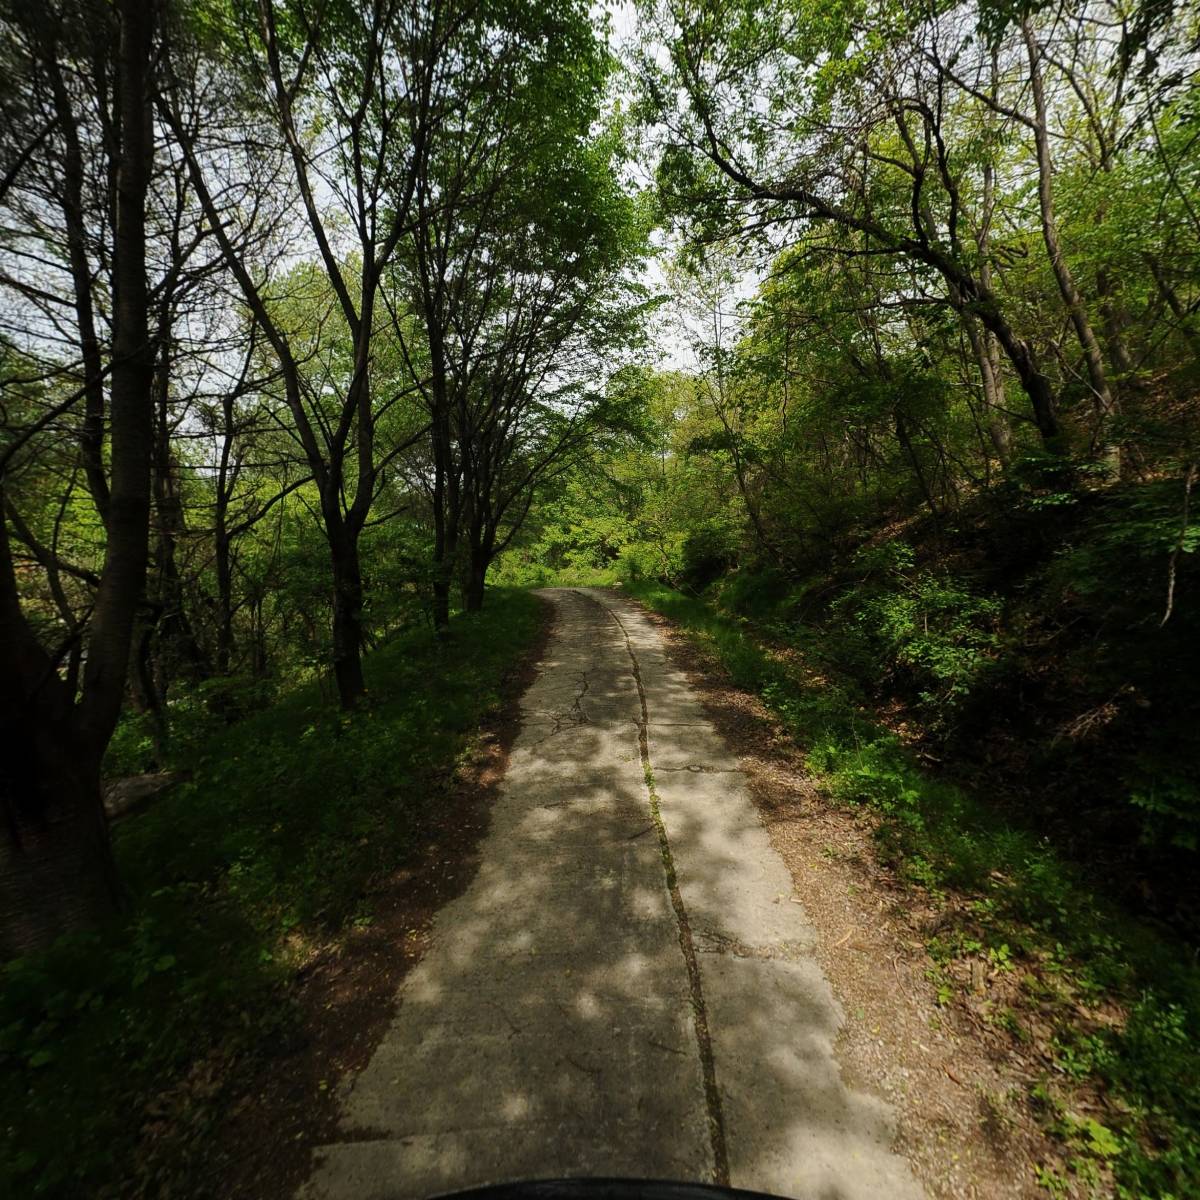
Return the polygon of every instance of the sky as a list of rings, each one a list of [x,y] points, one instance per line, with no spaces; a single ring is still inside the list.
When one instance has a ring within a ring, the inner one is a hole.
[[[660,370],[695,370],[699,365],[689,346],[693,338],[703,333],[698,319],[688,311],[689,305],[677,302],[675,289],[678,283],[670,281],[667,268],[678,244],[669,230],[656,231],[654,242],[659,254],[646,262],[640,280],[653,294],[665,294],[672,297],[653,320],[650,336],[651,365]],[[593,18],[598,24],[608,17],[612,32],[611,43],[615,52],[623,59],[635,48],[645,51],[649,39],[653,37],[639,16],[636,5],[628,0],[609,0],[591,5]],[[732,320],[739,302],[751,298],[757,290],[762,277],[761,272],[750,270],[731,289],[724,305],[726,320]],[[653,184],[654,164],[651,160],[634,164],[633,179],[638,186],[647,187]]]

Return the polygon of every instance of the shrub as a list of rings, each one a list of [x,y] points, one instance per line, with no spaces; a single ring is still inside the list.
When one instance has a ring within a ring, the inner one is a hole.
[[[688,532],[683,541],[681,552],[681,583],[694,591],[701,591],[737,565],[738,545],[736,533],[726,525],[716,521],[709,521]]]
[[[835,600],[832,613],[852,626],[861,642],[872,650],[876,665],[915,692],[918,701],[940,722],[976,688],[995,657],[999,641],[997,626],[1002,606],[996,597],[975,594],[964,582],[945,573],[914,569],[912,549],[899,541],[862,552],[856,561],[868,571],[864,583]]]

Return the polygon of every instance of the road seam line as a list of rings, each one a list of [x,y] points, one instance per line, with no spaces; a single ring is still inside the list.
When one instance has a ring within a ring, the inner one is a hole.
[[[687,971],[694,1029],[702,1071],[713,1164],[713,1182],[719,1186],[730,1186],[730,1175],[723,1108],[717,1079],[697,954],[687,913],[678,884],[672,851],[662,815],[650,757],[648,737],[649,721],[647,699],[638,660],[627,629],[615,610],[577,591],[577,594],[604,609],[615,622],[623,635],[640,701],[639,748],[651,814],[657,834],[669,894],[676,919],[678,936]]]

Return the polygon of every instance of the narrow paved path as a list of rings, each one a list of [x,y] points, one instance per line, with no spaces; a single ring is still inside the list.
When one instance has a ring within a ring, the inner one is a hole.
[[[608,591],[552,589],[544,593],[556,607],[556,632],[522,707],[523,721],[473,885],[437,916],[431,950],[404,983],[394,1024],[344,1100],[342,1141],[323,1148],[303,1200],[407,1200],[488,1182],[563,1175],[615,1175],[725,1182],[807,1200],[918,1200],[921,1194],[904,1161],[890,1152],[889,1113],[879,1101],[844,1087],[832,1051],[841,1013],[811,953],[814,935],[730,754],[683,675],[668,664],[659,635],[636,603]]]

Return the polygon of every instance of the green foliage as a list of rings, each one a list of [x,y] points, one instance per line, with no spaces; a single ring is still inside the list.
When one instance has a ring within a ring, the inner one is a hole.
[[[863,580],[832,604],[832,613],[848,623],[867,648],[870,659],[894,674],[903,672],[922,705],[940,719],[973,691],[994,659],[999,640],[996,627],[1002,604],[996,597],[976,595],[959,580],[943,572],[915,569],[912,548],[898,539],[857,553],[850,570],[864,572]]]
[[[1187,574],[1200,543],[1200,524],[1181,521],[1182,489],[1175,480],[1158,480],[1146,485],[1122,489],[1089,506],[1075,537],[1059,552],[1047,578],[1050,586],[1075,595],[1102,616],[1117,608],[1125,610],[1118,615],[1127,620],[1161,620],[1162,610],[1138,611],[1147,598],[1144,586],[1145,572],[1158,568],[1160,578],[1165,579],[1164,565],[1176,550],[1182,559],[1181,569]]]
[[[443,782],[484,713],[496,704],[502,679],[530,644],[539,623],[538,601],[525,593],[493,592],[484,614],[456,618],[447,645],[418,627],[367,658],[370,701],[352,715],[334,711],[313,685],[294,689],[268,707],[232,680],[212,685],[187,714],[199,731],[177,739],[175,765],[190,768],[195,776],[153,807],[116,826],[116,851],[129,899],[127,915],[102,933],[64,938],[46,953],[8,963],[0,980],[0,1127],[3,1131],[0,1195],[63,1196],[126,1194],[134,1184],[129,1171],[155,1172],[165,1164],[133,1157],[144,1112],[151,1100],[172,1110],[174,1171],[201,1149],[215,1097],[190,1097],[180,1080],[212,1055],[226,1065],[290,1036],[286,985],[293,962],[311,943],[328,940],[369,909],[371,881],[394,869],[420,842],[423,829],[444,799]],[[114,752],[129,762],[137,741],[131,732]]]
[[[105,776],[112,778],[118,778],[145,773],[153,770],[158,764],[151,719],[148,714],[127,712],[122,716],[107,749],[104,762]]]
[[[796,585],[783,571],[775,567],[739,570],[728,574],[721,581],[715,593],[720,607],[728,612],[766,622],[787,618],[796,594]]]
[[[710,520],[690,529],[684,536],[681,548],[681,581],[692,589],[702,590],[729,571],[737,561],[739,540],[737,531],[727,523]]]

